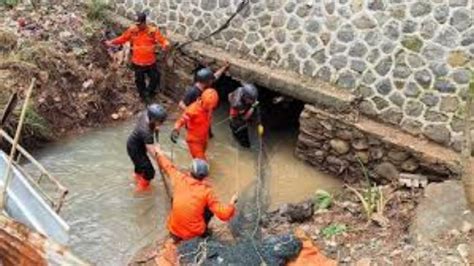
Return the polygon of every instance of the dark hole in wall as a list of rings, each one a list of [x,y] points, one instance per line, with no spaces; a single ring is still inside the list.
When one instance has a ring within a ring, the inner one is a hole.
[[[262,123],[265,127],[267,132],[269,130],[280,131],[291,130],[296,132],[299,128],[299,117],[304,107],[304,102],[271,90],[271,89],[260,86],[257,85],[259,96],[261,119]],[[241,86],[241,82],[238,81],[229,76],[223,75],[220,79],[216,81],[215,86],[219,93],[221,108],[228,108],[228,94],[232,92],[240,86]]]

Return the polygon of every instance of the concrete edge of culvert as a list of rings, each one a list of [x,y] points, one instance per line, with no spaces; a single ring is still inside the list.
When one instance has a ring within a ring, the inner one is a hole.
[[[40,234],[33,231],[26,226],[3,215],[0,215],[0,261],[6,265],[90,265],[74,255],[64,246],[60,245]]]
[[[198,42],[194,42],[182,48],[189,57],[191,54],[194,59],[200,58],[205,62],[217,62],[221,64],[227,60],[231,65],[229,72],[234,78],[254,83],[305,102],[316,104],[339,111],[346,111],[351,109],[356,98],[352,93],[338,88],[328,83],[321,80],[300,75],[290,71],[279,68],[275,69],[266,65],[243,58],[241,54],[233,54],[222,49]],[[111,11],[107,11],[105,18],[108,21],[123,28],[130,26],[133,22],[126,18]],[[190,39],[176,33],[170,33],[167,37],[175,43],[182,43]]]

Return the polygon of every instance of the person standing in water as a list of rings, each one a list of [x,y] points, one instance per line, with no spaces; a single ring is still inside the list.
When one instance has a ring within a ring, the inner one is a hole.
[[[160,127],[163,124],[167,117],[167,113],[163,106],[156,104],[152,104],[147,107],[147,109],[139,114],[137,123],[133,131],[128,138],[127,143],[127,152],[134,166],[134,176],[136,184],[136,192],[140,192],[147,191],[151,181],[155,175],[155,170],[150,160],[149,156],[156,160],[157,156],[155,146]]]

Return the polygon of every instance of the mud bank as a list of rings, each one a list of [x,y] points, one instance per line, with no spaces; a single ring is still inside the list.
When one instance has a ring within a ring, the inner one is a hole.
[[[22,138],[22,144],[31,147],[94,127],[99,127],[112,121],[126,119],[143,107],[136,94],[132,73],[127,67],[112,67],[112,61],[103,44],[105,31],[108,27],[105,23],[86,17],[88,7],[64,1],[55,7],[43,6],[37,9],[21,5],[14,8],[0,10],[3,15],[0,19],[0,39],[5,40],[0,46],[0,106],[4,106],[12,92],[19,92],[20,99],[34,76],[37,80],[27,115],[25,128]],[[20,100],[13,115],[5,127],[12,135],[15,126],[22,100]]]

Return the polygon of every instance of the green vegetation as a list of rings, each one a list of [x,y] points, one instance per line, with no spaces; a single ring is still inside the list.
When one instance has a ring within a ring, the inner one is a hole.
[[[315,194],[314,201],[315,205],[316,205],[318,210],[323,210],[327,209],[331,206],[333,199],[332,195],[326,191],[322,190],[318,190]]]
[[[16,6],[19,2],[19,0],[0,0],[0,6],[6,6],[11,8],[12,7]]]
[[[370,181],[369,175],[367,170],[363,164],[359,158],[358,160],[367,183],[366,189],[358,190],[348,185],[345,186],[355,194],[361,203],[368,222],[376,219],[378,223],[382,223],[381,220],[386,220],[383,215],[384,210],[387,203],[390,199],[390,196],[385,198],[384,193],[382,188],[372,184]]]
[[[28,133],[35,134],[33,135],[38,135],[44,138],[48,138],[51,136],[51,132],[48,124],[46,120],[37,113],[34,108],[30,105],[27,108],[26,112],[25,121],[25,131]]]
[[[324,238],[329,238],[345,233],[347,230],[347,226],[344,224],[339,224],[335,223],[337,224],[332,224],[322,229],[321,232]]]

